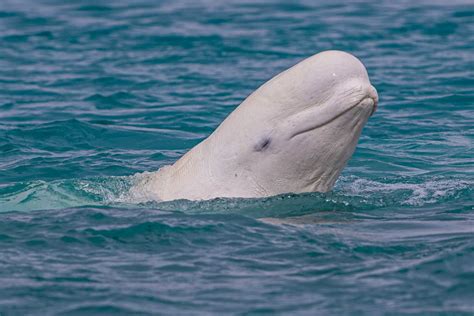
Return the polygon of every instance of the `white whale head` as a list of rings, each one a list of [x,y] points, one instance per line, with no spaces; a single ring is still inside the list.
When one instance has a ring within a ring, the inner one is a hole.
[[[201,152],[205,152],[207,174],[217,189],[212,192],[200,194],[207,198],[221,196],[250,197],[267,196],[291,192],[324,192],[329,191],[354,151],[362,130],[368,119],[376,110],[378,98],[375,88],[371,85],[364,65],[355,57],[347,53],[339,51],[326,51],[306,59],[267,82],[254,92],[233,112],[225,120],[208,139],[203,142]]]

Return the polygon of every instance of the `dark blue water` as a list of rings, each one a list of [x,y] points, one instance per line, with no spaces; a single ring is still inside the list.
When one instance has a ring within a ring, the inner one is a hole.
[[[162,1],[118,1],[0,0],[0,315],[183,314],[395,315],[404,314],[473,315],[474,305],[474,4],[469,1],[360,1],[347,3],[328,1],[272,2]],[[178,201],[163,203],[142,200],[128,193],[135,173],[155,170],[174,161],[209,134],[250,93],[268,79],[306,57],[326,49],[346,50],[361,58],[380,97],[379,108],[364,130],[357,149],[331,194],[286,195],[263,199],[223,199],[201,202]]]

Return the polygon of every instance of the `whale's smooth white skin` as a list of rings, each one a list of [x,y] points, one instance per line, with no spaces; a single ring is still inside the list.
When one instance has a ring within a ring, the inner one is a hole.
[[[197,145],[171,166],[166,166],[154,173],[149,173],[139,186],[152,193],[153,198],[162,201],[178,199],[200,200],[221,197],[266,197],[284,193],[325,192],[331,190],[339,175],[354,151],[363,127],[376,108],[378,101],[377,92],[370,82],[365,67],[356,57],[342,51],[325,51],[310,57],[274,77],[248,96],[221,124],[209,137]]]

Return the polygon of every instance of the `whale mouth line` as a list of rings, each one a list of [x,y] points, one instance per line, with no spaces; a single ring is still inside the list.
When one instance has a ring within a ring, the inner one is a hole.
[[[371,117],[375,111],[377,107],[377,102],[374,98],[370,96],[365,96],[362,100],[355,104],[342,111],[333,117],[325,121],[305,129],[299,131],[293,134],[288,138],[291,139],[297,136],[314,130],[331,123],[351,110],[362,104],[367,100],[370,100],[372,104],[371,103],[372,109],[370,115]]]

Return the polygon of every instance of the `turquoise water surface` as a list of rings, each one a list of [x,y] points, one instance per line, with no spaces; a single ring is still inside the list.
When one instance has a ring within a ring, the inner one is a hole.
[[[473,315],[474,307],[474,3],[467,1],[357,1],[348,3],[329,1],[110,1],[0,0],[0,315],[79,315],[220,314],[353,315]],[[363,61],[380,96],[379,108],[365,128],[356,151],[331,194],[290,194],[262,199],[219,199],[201,202],[177,201],[162,203],[141,199],[128,193],[136,173],[155,170],[174,161],[209,134],[250,93],[268,79],[306,57],[329,48],[351,52]]]

